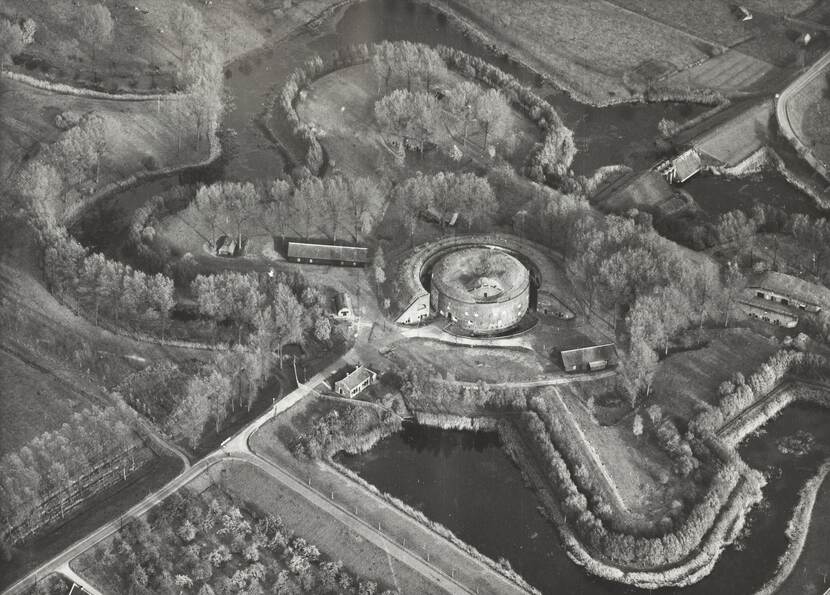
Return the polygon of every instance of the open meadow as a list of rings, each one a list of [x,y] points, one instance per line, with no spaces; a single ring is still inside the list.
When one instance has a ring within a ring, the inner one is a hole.
[[[422,154],[412,150],[407,155],[403,164],[399,162],[394,150],[386,142],[375,120],[374,103],[384,95],[383,88],[370,62],[338,70],[319,79],[312,84],[305,99],[298,106],[299,119],[315,128],[335,168],[353,175],[372,175],[397,180],[412,176],[418,171],[428,174],[444,171],[471,170],[492,165],[492,161],[483,151],[483,134],[479,131],[471,131],[467,138],[467,146],[463,141],[461,124],[457,122],[451,127],[439,127],[433,140],[438,147],[426,151]],[[516,166],[521,166],[534,142],[541,140],[541,133],[535,124],[515,110],[511,110],[505,128],[514,133],[514,139],[498,148],[498,157],[505,158]],[[449,71],[433,83],[435,88],[447,90],[467,79],[455,72]],[[446,148],[455,144],[465,156],[455,163],[446,154]]]
[[[672,463],[667,454],[643,436],[635,436],[632,427],[633,415],[628,415],[609,424],[599,422],[594,413],[601,409],[608,394],[602,383],[588,382],[544,389],[539,392],[561,412],[565,407],[567,414],[561,419],[570,419],[589,443],[591,451],[607,472],[625,507],[625,515],[637,522],[651,520],[665,516],[672,508],[675,501],[682,501],[694,486],[691,480],[677,477],[671,473]]]
[[[744,328],[733,328],[710,332],[708,344],[701,348],[669,355],[658,365],[652,389],[653,401],[667,411],[687,419],[694,415],[695,410],[717,404],[719,383],[729,379],[736,371],[747,375],[753,372],[778,349],[777,343]]]
[[[176,84],[177,73],[181,67],[183,48],[180,35],[171,23],[179,2],[160,0],[117,0],[107,4],[113,23],[113,42],[99,47],[87,38],[79,39],[77,32],[83,11],[81,2],[53,2],[49,0],[5,0],[0,7],[0,16],[17,19],[32,18],[39,26],[33,41],[17,61],[19,69],[35,76],[83,86],[93,86],[111,91],[142,92],[172,89]],[[263,0],[227,0],[208,2],[181,0],[196,10],[204,24],[208,37],[219,46],[225,58],[229,61],[270,41],[284,38],[293,30],[335,4],[336,0],[297,0],[279,8]]]

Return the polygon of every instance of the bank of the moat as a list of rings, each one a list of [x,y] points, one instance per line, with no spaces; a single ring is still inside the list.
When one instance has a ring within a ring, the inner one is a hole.
[[[568,558],[552,525],[542,517],[537,508],[540,504],[535,495],[524,483],[521,474],[501,448],[496,434],[446,430],[408,424],[403,431],[381,441],[369,452],[359,455],[338,457],[338,461],[380,489],[420,510],[493,559],[506,558],[513,568],[544,593],[636,593],[638,589],[590,576]],[[749,465],[764,472],[770,481],[764,489],[765,502],[751,510],[745,531],[737,542],[722,554],[712,573],[694,585],[681,589],[664,589],[665,593],[742,595],[755,592],[773,573],[788,541],[785,533],[802,485],[830,455],[830,411],[812,405],[794,404],[765,426],[762,432],[746,439],[739,451]],[[786,452],[784,438],[795,436],[799,430],[813,436],[813,446],[807,454]]]

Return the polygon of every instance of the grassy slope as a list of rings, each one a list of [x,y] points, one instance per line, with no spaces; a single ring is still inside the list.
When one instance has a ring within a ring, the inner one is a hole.
[[[39,143],[48,144],[58,139],[62,133],[55,125],[55,117],[66,110],[81,114],[96,113],[118,121],[118,126],[107,139],[107,149],[101,168],[100,186],[145,170],[142,159],[149,156],[161,167],[197,161],[206,157],[209,149],[206,142],[202,142],[199,152],[194,150],[192,137],[193,131],[184,117],[179,117],[178,101],[142,101],[132,102],[91,99],[69,95],[59,95],[4,78],[0,80],[0,156],[0,174],[5,174],[18,163],[26,152],[32,151]],[[182,137],[180,152],[178,146],[180,133]]]
[[[292,8],[283,10],[275,7],[283,4],[250,0],[224,0],[210,3],[184,0],[132,0],[107,4],[115,21],[114,42],[108,47],[97,51],[94,69],[106,89],[136,90],[143,91],[159,88],[171,88],[180,65],[181,46],[169,23],[178,4],[189,4],[201,13],[210,36],[222,49],[229,60],[262,45],[268,39],[279,39],[332,4],[336,0],[296,0]],[[75,3],[46,0],[4,0],[0,13],[18,18],[31,17],[38,23],[39,28],[33,44],[26,49],[26,53],[50,66],[45,69],[37,69],[35,75],[88,84],[92,79],[92,46],[84,40],[78,41],[76,22],[80,15]]]
[[[697,350],[675,354],[662,361],[658,367],[653,386],[654,401],[665,410],[688,419],[700,406],[717,403],[717,386],[735,372],[740,371],[746,375],[754,371],[778,348],[766,338],[745,329],[729,329],[716,334],[708,346]]]
[[[589,413],[584,403],[591,391],[590,383],[557,387],[567,405],[575,423],[580,427],[598,454],[615,483],[624,502],[634,516],[646,519],[659,518],[667,513],[675,499],[680,499],[687,485],[687,481],[680,481],[673,477],[673,481],[665,486],[659,483],[661,473],[671,473],[671,462],[667,455],[649,442],[635,436],[632,431],[632,418],[628,415],[614,425],[601,426]]]

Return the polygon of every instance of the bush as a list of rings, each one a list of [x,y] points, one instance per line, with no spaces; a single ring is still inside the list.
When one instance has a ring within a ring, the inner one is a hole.
[[[83,115],[74,111],[66,111],[57,115],[55,121],[55,125],[60,129],[65,131],[80,124]]]

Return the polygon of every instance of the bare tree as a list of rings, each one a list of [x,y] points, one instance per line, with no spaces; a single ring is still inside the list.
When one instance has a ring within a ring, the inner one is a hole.
[[[80,9],[80,36],[89,43],[92,50],[92,56],[93,76],[97,75],[95,68],[97,50],[107,47],[113,41],[114,22],[108,8],[101,4],[81,4]]]
[[[15,24],[5,19],[0,19],[0,74],[2,73],[3,67],[22,51],[24,46],[24,35],[22,30]]]

